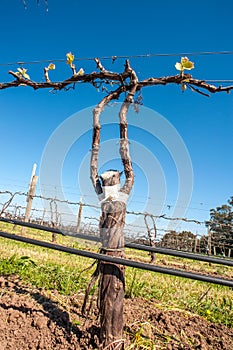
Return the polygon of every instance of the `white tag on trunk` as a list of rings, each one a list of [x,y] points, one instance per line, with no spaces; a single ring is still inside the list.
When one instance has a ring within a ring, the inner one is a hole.
[[[123,192],[120,191],[120,184],[115,184],[117,185],[109,186],[103,186],[102,185],[103,193],[98,196],[100,202],[101,201],[121,201],[126,203],[127,199],[128,199],[128,195]]]

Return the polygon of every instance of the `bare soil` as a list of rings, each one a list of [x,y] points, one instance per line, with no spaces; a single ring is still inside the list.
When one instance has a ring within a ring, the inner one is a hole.
[[[64,296],[55,291],[48,291],[23,284],[17,276],[0,276],[0,350],[42,350],[57,349],[61,350],[98,349],[98,343],[99,328],[96,309],[94,305],[91,314],[86,318],[82,317],[81,310],[83,295]],[[136,344],[145,344],[144,349],[175,349],[228,350],[233,350],[233,330],[223,325],[219,325],[207,322],[204,318],[185,312],[171,310],[165,311],[157,307],[155,299],[150,301],[139,298],[125,300],[125,327],[126,347],[134,342],[136,350],[144,348]]]

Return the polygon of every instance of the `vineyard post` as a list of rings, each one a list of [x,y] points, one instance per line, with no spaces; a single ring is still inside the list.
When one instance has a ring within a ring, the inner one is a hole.
[[[212,253],[212,235],[209,224],[208,225],[207,227],[208,231],[208,255],[211,255]]]
[[[82,202],[82,196],[80,196],[80,200],[79,204],[78,215],[77,223],[76,232],[79,233],[80,231],[81,224],[82,214],[83,205]]]
[[[46,212],[46,208],[44,206],[42,217],[40,223],[40,225],[44,225],[44,221]]]
[[[34,163],[33,167],[30,181],[29,186],[27,200],[27,204],[25,212],[25,222],[29,222],[33,199],[35,194],[37,182],[38,181],[38,177],[39,176],[35,175],[37,165],[35,164]],[[22,231],[22,233],[25,233],[26,228],[23,228]]]

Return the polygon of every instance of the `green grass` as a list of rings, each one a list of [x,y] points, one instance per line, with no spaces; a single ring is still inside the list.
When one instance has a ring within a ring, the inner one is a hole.
[[[233,327],[233,312],[232,289],[227,287],[166,275],[131,268],[127,267],[125,271],[126,283],[125,297],[130,298],[140,297],[152,300],[153,298],[155,307],[165,310],[178,310],[201,315],[211,322],[226,324],[229,327]],[[95,268],[93,265],[93,260],[56,251],[11,240],[0,238],[0,274],[5,275],[15,274],[19,275],[22,280],[37,287],[41,287],[51,290],[56,289],[59,293],[67,295],[74,293],[84,293],[88,283]],[[185,266],[186,269],[191,269],[200,273],[209,272],[220,275],[225,278],[233,278],[232,268],[167,256],[157,255],[156,264],[164,264],[179,268]],[[76,248],[97,251],[100,245],[57,235],[57,243]],[[25,235],[29,237],[52,242],[50,233],[35,230],[27,229]],[[139,251],[126,249],[126,253],[129,258],[140,261],[149,262],[148,252]],[[13,232],[13,225],[0,223],[0,229],[9,232],[21,234],[21,228],[17,226]],[[135,335],[135,342],[141,337]]]

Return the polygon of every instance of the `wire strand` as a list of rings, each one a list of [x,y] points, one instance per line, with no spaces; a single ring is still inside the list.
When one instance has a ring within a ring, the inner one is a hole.
[[[168,53],[152,53],[144,54],[126,55],[122,55],[102,56],[98,58],[101,60],[112,60],[113,62],[118,59],[125,59],[142,58],[163,57],[187,56],[213,55],[233,55],[233,51],[198,51],[194,52],[190,52]],[[45,59],[43,60],[21,61],[10,62],[6,62],[0,63],[0,66],[23,65],[26,64],[37,64],[41,63],[60,62],[66,62],[66,59]],[[79,57],[74,59],[74,61],[91,61],[95,59],[94,57]]]
[[[204,225],[208,224],[215,223],[215,221],[209,220],[204,220],[202,221],[194,219],[191,219],[183,217],[172,217],[168,216],[165,214],[159,215],[155,215],[151,213],[140,212],[140,211],[127,210],[126,213],[129,215],[137,216],[141,216],[143,217],[148,214],[152,217],[152,218],[160,220],[159,219],[170,221],[179,221],[189,223],[194,223],[200,225]],[[36,194],[32,197],[34,198],[41,199],[54,203],[64,203],[70,205],[75,205],[73,206],[81,205],[84,207],[99,209],[101,207],[98,205],[91,204],[89,203],[85,203],[78,201],[70,201],[65,199],[61,199],[50,197],[45,197],[41,195],[36,195]],[[28,196],[28,193],[24,192],[16,192],[14,193],[8,190],[4,190],[6,191],[0,191],[0,195],[9,195],[9,198],[5,204],[4,202],[4,207],[2,212],[3,212],[8,208],[12,201],[16,196]],[[233,227],[233,225],[231,224],[218,223],[219,226],[224,228],[229,227]]]

